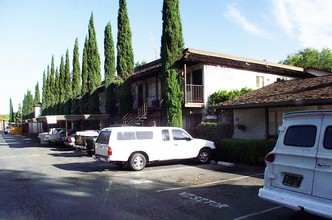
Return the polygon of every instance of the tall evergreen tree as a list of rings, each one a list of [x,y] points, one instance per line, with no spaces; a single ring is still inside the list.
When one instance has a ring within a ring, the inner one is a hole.
[[[123,78],[123,80],[125,80],[133,73],[134,67],[134,56],[132,46],[132,36],[129,19],[128,13],[127,11],[126,0],[119,0],[118,23],[117,47],[117,71],[119,76]]]
[[[64,114],[69,115],[67,114],[71,114],[71,107],[72,89],[72,81],[70,73],[70,63],[69,54],[69,50],[67,49],[66,53],[65,70],[64,81],[65,79],[64,86],[65,93],[64,96]]]
[[[14,116],[13,107],[12,100],[10,97],[10,101],[9,116],[9,122],[13,122],[14,120]]]
[[[81,103],[80,104],[82,113],[87,113],[89,112],[88,103],[88,91],[89,86],[88,77],[88,36],[86,36],[83,50],[82,65],[82,79],[81,96],[81,100],[80,98]]]
[[[61,114],[59,113],[60,111],[60,106],[59,108],[60,104],[59,105],[60,101],[60,79],[58,67],[56,67],[55,74],[55,86],[54,90],[55,96],[55,105],[54,110],[55,108],[55,114]]]
[[[52,103],[53,105],[52,100],[52,91],[53,93],[52,86],[53,82],[52,79],[50,69],[48,64],[46,72],[47,70],[47,107],[46,114],[53,114],[52,107],[53,109]],[[23,114],[22,112],[24,118],[25,109],[24,111],[24,104],[22,107]]]
[[[86,36],[83,50],[82,65],[82,81],[81,94],[84,95],[88,92],[88,51],[88,36]]]
[[[132,46],[132,36],[130,26],[129,18],[127,10],[126,1],[124,0],[119,0],[118,23],[117,48],[117,71],[118,75],[122,78],[124,82],[119,88],[119,104],[121,114],[125,114],[132,110],[132,97],[131,88],[129,84],[124,81],[133,73],[134,69],[134,58]]]
[[[182,33],[182,26],[180,16],[179,4],[179,0],[164,0],[163,5],[162,18],[163,22],[163,26],[161,42],[162,77],[162,87],[163,123],[171,126],[182,127],[182,91],[180,85],[180,81],[178,71],[172,67],[175,62],[179,57],[184,47],[184,41]]]
[[[18,110],[15,115],[14,118],[14,122],[22,121],[22,108],[20,102],[18,105]]]
[[[42,115],[46,115],[47,113],[47,106],[48,98],[47,100],[48,96],[47,98],[48,92],[48,87],[47,76],[44,70],[43,74],[43,78],[42,95]]]
[[[79,47],[78,38],[76,38],[73,53],[73,62],[72,81],[72,110],[73,114],[78,114],[79,112],[79,105],[78,101],[77,96],[81,94],[81,74],[79,56]]]
[[[53,54],[51,62],[50,75],[50,80],[49,84],[50,83],[49,89],[50,93],[49,91],[50,107],[50,112],[51,114],[55,114],[55,108],[54,110],[55,102],[55,95],[54,91],[55,85],[55,71],[54,60],[54,56]]]
[[[39,83],[38,81],[35,87],[34,103],[35,106],[37,104],[40,103],[40,94]]]
[[[104,41],[104,52],[105,60],[104,64],[105,92],[105,109],[107,113],[115,114],[115,100],[114,89],[112,85],[112,82],[114,86],[114,80],[116,72],[115,61],[114,40],[113,42],[111,23],[109,22],[106,27],[105,29],[104,36],[105,34]]]
[[[101,82],[101,71],[100,67],[101,63],[100,60],[100,56],[98,50],[96,35],[95,29],[94,26],[94,20],[93,13],[91,13],[88,29],[88,47],[87,52],[88,66],[87,64],[88,70],[88,81],[89,103],[89,113],[99,113],[99,103],[98,94],[95,93],[98,87],[100,86]]]
[[[33,109],[34,111],[33,104],[34,100],[32,94],[30,90],[27,90],[27,92],[24,97],[23,101],[22,114],[22,118],[24,119],[28,119],[33,117]]]
[[[63,56],[61,56],[60,66],[59,77],[59,114],[64,114],[64,110],[65,96],[66,91],[65,90],[65,82],[66,84],[65,77],[65,65]]]

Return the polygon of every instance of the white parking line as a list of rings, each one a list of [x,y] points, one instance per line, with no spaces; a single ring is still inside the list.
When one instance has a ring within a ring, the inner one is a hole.
[[[247,176],[243,176],[229,179],[221,180],[219,181],[209,182],[201,184],[188,186],[179,187],[163,189],[162,190],[158,190],[155,192],[160,192],[171,191],[183,189],[190,188],[195,188],[205,186],[218,184],[230,181],[243,179],[251,177],[259,176],[265,174],[263,173],[258,173],[260,174],[255,174]]]
[[[151,170],[145,170],[137,172],[134,172],[132,171],[124,173],[116,174],[113,176],[128,176],[126,175],[131,176],[129,175],[139,176],[146,173],[155,173],[169,171],[185,169],[192,169],[199,168],[205,166],[209,166],[207,165],[198,165],[200,166],[181,167],[165,169]]]
[[[240,220],[255,216],[262,214],[278,209],[282,208],[282,206],[278,206],[265,210],[258,212],[243,216],[233,219],[234,220]]]

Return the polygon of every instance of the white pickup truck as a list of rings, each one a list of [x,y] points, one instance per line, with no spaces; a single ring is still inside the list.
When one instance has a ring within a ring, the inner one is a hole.
[[[212,153],[215,148],[214,143],[211,141],[200,139],[196,139],[190,136],[186,131],[181,128],[169,127],[111,127],[102,129],[96,141],[94,159],[98,161],[112,162],[120,166],[128,166],[133,170],[138,171],[143,169],[148,162],[159,161],[196,158],[200,163],[206,163],[210,160]]]
[[[97,130],[87,130],[83,131],[78,131],[76,132],[74,148],[75,146],[76,150],[82,150],[86,151],[91,157],[94,154],[95,150],[95,142],[99,134],[99,131]]]

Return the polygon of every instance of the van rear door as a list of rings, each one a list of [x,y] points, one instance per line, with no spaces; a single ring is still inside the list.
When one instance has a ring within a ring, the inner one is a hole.
[[[330,183],[332,179],[332,113],[324,113],[324,120],[322,126],[321,138],[320,138],[317,156],[317,162],[315,172],[314,184],[313,189],[313,195],[323,198],[332,200],[332,184]]]
[[[320,131],[322,120],[322,115],[311,115],[307,117],[304,115],[285,115],[283,126],[279,135],[280,135],[274,154],[275,154],[275,159],[272,166],[273,174],[271,185],[274,187],[280,188],[306,194],[312,194],[312,186],[314,178],[314,172],[316,165],[316,160],[317,148],[319,140],[318,135]]]

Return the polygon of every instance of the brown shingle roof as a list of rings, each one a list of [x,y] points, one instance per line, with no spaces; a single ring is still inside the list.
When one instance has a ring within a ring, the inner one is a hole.
[[[301,79],[286,81],[282,81],[274,83],[262,88],[252,92],[239,97],[233,100],[226,101],[215,106],[211,106],[211,108],[222,109],[252,108],[257,107],[287,106],[304,105],[332,104],[332,76],[325,76],[305,79]]]
[[[188,48],[183,51],[181,58],[178,61],[179,64],[183,63],[187,63],[188,65],[192,64],[203,63],[213,65],[217,65],[231,67],[237,69],[241,69],[251,71],[273,74],[290,77],[294,77],[303,78],[313,77],[313,75],[307,72],[305,72],[303,68],[264,61],[247,58],[228,55],[189,48]]]

